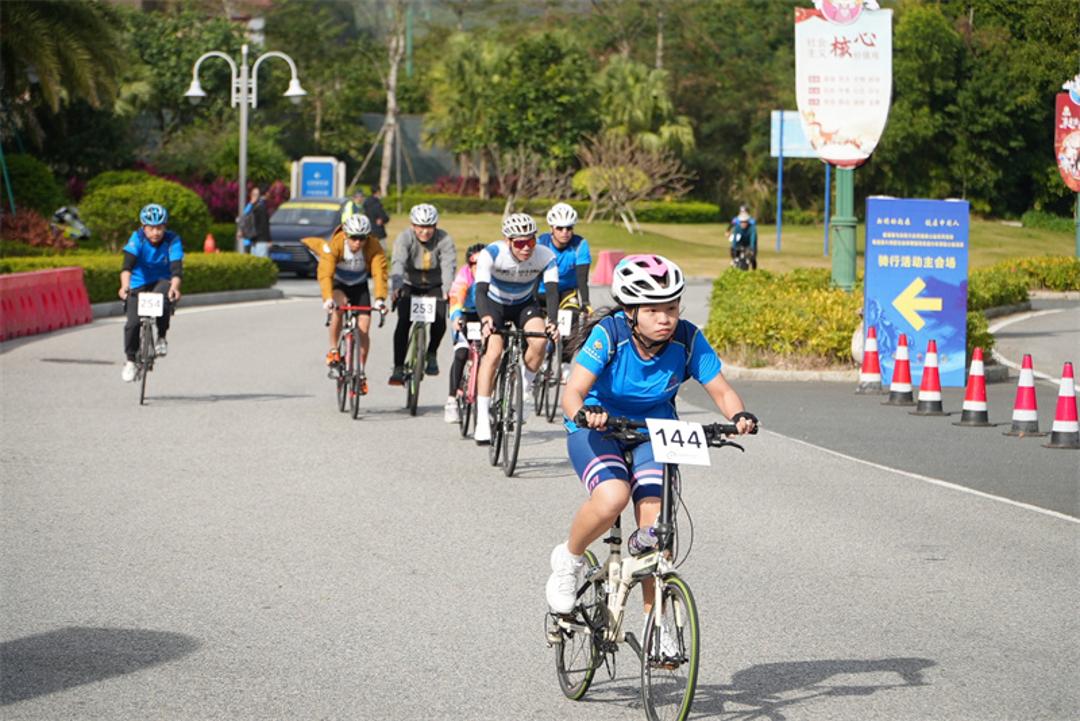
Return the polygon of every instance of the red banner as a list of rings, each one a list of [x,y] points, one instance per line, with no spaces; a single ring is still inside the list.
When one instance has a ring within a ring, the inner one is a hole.
[[[1080,105],[1075,102],[1068,92],[1063,92],[1056,95],[1054,147],[1055,155],[1060,173],[1067,186],[1074,192],[1080,192]]]

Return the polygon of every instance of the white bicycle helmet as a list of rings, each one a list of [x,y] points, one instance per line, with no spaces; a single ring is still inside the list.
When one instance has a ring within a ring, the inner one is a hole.
[[[348,237],[365,237],[371,234],[371,222],[364,214],[356,213],[347,218],[342,225],[343,230]]]
[[[410,211],[410,222],[415,225],[422,226],[433,226],[437,224],[439,219],[439,214],[435,206],[426,203],[422,203],[412,207]]]
[[[685,291],[685,281],[683,273],[677,264],[661,256],[648,254],[627,256],[618,263],[613,272],[612,295],[621,303],[625,305],[657,304],[670,302],[679,299]]]
[[[578,215],[575,209],[571,205],[561,202],[554,205],[549,211],[546,217],[549,226],[553,228],[574,226],[578,219]]]
[[[506,217],[503,222],[502,228],[502,232],[505,238],[524,237],[531,236],[537,234],[537,225],[534,219],[530,215],[523,213],[515,213]]]

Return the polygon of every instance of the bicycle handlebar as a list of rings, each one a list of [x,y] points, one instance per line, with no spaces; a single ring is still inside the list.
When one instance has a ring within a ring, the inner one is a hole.
[[[649,437],[647,425],[643,422],[619,416],[609,416],[604,429],[608,435],[619,440],[632,441],[646,441]],[[702,426],[708,445],[714,447],[733,446],[743,450],[741,446],[725,438],[739,434],[737,424],[728,423],[702,424]],[[599,406],[586,406],[579,410],[573,419],[575,424],[583,428],[587,427],[585,416],[585,408],[589,408],[591,412],[603,412]],[[750,434],[757,434],[759,426],[755,425]]]
[[[372,306],[336,305],[332,311],[327,313],[325,324],[327,328],[330,324],[333,312],[338,311],[346,312],[351,311],[366,312],[375,311],[379,311],[379,317],[378,328],[384,327],[387,310],[380,311],[378,307]]]

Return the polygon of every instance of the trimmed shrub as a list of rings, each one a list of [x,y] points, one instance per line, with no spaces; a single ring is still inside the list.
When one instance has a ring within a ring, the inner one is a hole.
[[[214,237],[216,246],[220,251],[229,251],[235,249],[236,225],[234,222],[221,223],[217,222],[211,224],[209,231]]]
[[[1022,272],[994,266],[973,271],[969,274],[968,285],[968,311],[980,311],[995,307],[1018,304],[1028,299],[1029,278]]]
[[[87,196],[103,188],[125,185],[135,185],[157,178],[149,172],[138,170],[114,170],[101,173],[87,182],[82,195]]]
[[[197,194],[177,183],[154,177],[136,185],[107,186],[87,195],[81,205],[81,214],[94,236],[89,245],[103,246],[111,250],[119,250],[139,225],[138,216],[142,207],[149,203],[159,203],[169,211],[169,229],[180,235],[186,251],[200,250],[211,223],[211,219],[205,204]]]
[[[1024,227],[1031,228],[1037,228],[1067,233],[1071,233],[1075,232],[1075,220],[1072,218],[1057,216],[1043,211],[1032,210],[1023,214],[1021,218],[1021,222]]]
[[[1023,274],[1027,279],[1027,287],[1031,289],[1044,289],[1056,291],[1080,291],[1080,258],[1065,256],[1042,256],[1011,259],[1000,262],[992,267]]]
[[[269,259],[237,254],[213,254],[191,253],[184,257],[184,278],[181,290],[184,294],[270,287],[277,281],[277,268]],[[80,253],[61,256],[0,258],[0,274],[22,272],[61,267],[80,266],[84,268],[84,280],[91,303],[118,300],[119,276],[123,261],[118,254],[86,254]]]
[[[48,166],[33,156],[21,154],[5,155],[12,191],[17,207],[36,211],[42,215],[48,217],[66,202],[62,187],[56,180]],[[7,185],[0,173],[0,198],[7,202]]]

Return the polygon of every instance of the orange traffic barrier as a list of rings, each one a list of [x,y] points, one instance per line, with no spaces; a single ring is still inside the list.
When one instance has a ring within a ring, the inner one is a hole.
[[[912,389],[909,353],[906,334],[899,334],[898,345],[894,357],[895,361],[888,399],[882,405],[908,406],[915,405]]]
[[[862,366],[855,394],[878,393],[882,393],[882,381],[875,326],[869,326],[864,346]]]
[[[1012,427],[1003,435],[1020,437],[1029,436],[1045,436],[1045,433],[1040,433],[1038,429],[1037,401],[1034,385],[1034,375],[1032,358],[1030,354],[1024,354],[1022,363],[1012,417]]]
[[[942,400],[942,394],[938,362],[938,354],[935,340],[931,339],[928,343],[918,397],[917,409],[909,413],[916,415],[939,416],[948,414],[943,411]]]
[[[973,356],[969,371],[969,376],[962,408],[961,420],[952,424],[959,426],[979,427],[992,426],[988,418],[988,411],[983,354],[981,347],[976,347],[973,351]]]
[[[625,257],[625,253],[621,251],[617,251],[606,250],[600,252],[597,257],[596,266],[590,278],[590,283],[596,285],[610,285],[612,281],[614,268],[621,259]]]
[[[1049,448],[1080,449],[1080,424],[1078,416],[1073,367],[1071,362],[1066,362],[1063,368],[1056,411],[1051,433],[1050,442],[1043,446]]]

